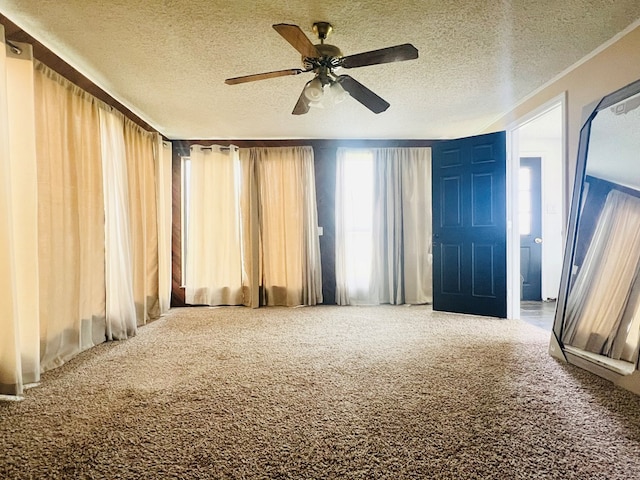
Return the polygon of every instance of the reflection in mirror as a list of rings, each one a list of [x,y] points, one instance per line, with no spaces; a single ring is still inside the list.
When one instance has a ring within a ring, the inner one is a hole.
[[[599,112],[592,121],[581,206],[576,234],[562,336],[563,343],[586,352],[637,365],[640,334],[640,110],[640,93]]]

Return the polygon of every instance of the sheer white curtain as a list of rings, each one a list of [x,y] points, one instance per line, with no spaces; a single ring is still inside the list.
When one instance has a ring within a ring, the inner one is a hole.
[[[124,125],[122,116],[104,109],[99,109],[102,162],[104,174],[105,242],[106,262],[106,334],[108,340],[122,340],[136,334],[137,322],[133,285],[133,257],[129,207],[130,203],[126,159],[126,151],[124,139]]]
[[[314,162],[313,149],[309,147],[280,147],[278,148],[253,148],[257,178],[262,264],[262,302],[266,305],[314,305],[322,302],[322,280],[317,218]]]
[[[40,374],[39,358],[40,354],[39,334],[37,214],[37,180],[34,125],[35,121],[33,92],[34,84],[31,46],[23,44],[16,44],[20,52],[14,52],[4,42],[4,28],[0,26],[0,333],[0,394],[20,395],[25,384],[38,382]]]
[[[610,356],[615,352],[616,357],[632,360],[633,353],[637,348],[638,332],[631,329],[638,327],[637,310],[638,293],[636,285],[640,263],[640,199],[613,189],[608,195],[604,205],[584,261],[567,300],[565,327],[562,340],[567,344],[585,350]]]
[[[336,302],[340,305],[374,304],[370,287],[372,275],[373,241],[373,152],[369,150],[362,150],[339,148],[337,152],[336,175],[335,247],[336,265]]]
[[[638,356],[639,352],[638,347],[640,340],[640,272],[637,272],[631,289],[626,307],[621,317],[611,330],[611,332],[603,348],[603,354],[614,359],[619,359],[634,363],[638,363]]]
[[[172,284],[171,271],[172,261],[171,257],[172,251],[171,242],[172,234],[172,142],[163,141],[158,134],[156,148],[156,177],[158,221],[158,293],[160,308],[160,315],[165,313],[170,309],[171,288]]]
[[[427,148],[387,148],[370,150],[371,161],[363,160],[366,150],[338,149],[336,188],[336,300],[338,304],[378,304],[383,303],[400,304],[405,303],[418,304],[432,302],[431,209],[431,150]],[[364,219],[363,215],[371,215],[371,225],[370,230]],[[363,182],[371,182],[371,193],[363,186]],[[370,211],[365,204],[370,198],[371,204]]]
[[[240,166],[237,147],[225,148],[217,146],[205,147],[195,145],[191,147],[189,175],[187,237],[185,285],[185,300],[191,304],[224,305],[240,305],[244,303],[243,292],[243,272],[240,206]]]

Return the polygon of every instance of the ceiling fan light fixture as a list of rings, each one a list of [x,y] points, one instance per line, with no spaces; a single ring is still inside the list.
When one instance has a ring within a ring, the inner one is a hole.
[[[309,107],[316,108],[326,108],[342,102],[350,96],[348,92],[336,81],[332,79],[326,78],[324,80],[320,78],[316,78],[309,82],[308,82],[304,89],[304,95],[307,100]]]
[[[342,102],[346,100],[350,95],[338,82],[334,81],[330,85],[328,89],[333,104],[337,104]]]
[[[311,102],[319,102],[323,95],[323,84],[319,78],[314,78],[313,80],[309,81],[305,87],[304,92],[305,97]]]
[[[315,101],[309,102],[309,107],[313,108],[324,109],[325,107],[324,103],[321,99],[320,101]]]

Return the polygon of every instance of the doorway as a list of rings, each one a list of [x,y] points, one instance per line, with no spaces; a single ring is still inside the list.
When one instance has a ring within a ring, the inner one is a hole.
[[[550,331],[559,287],[562,263],[564,230],[566,214],[564,189],[565,161],[565,96],[561,95],[528,116],[516,122],[509,131],[511,140],[510,153],[511,162],[508,168],[509,185],[509,219],[512,225],[509,238],[511,247],[509,248],[510,298],[509,318],[526,318],[536,317],[536,323]],[[523,171],[539,176],[539,197],[536,198],[535,179],[520,178]],[[539,227],[535,225],[535,219],[539,219]],[[538,213],[534,202],[539,204]],[[526,185],[529,180],[534,183]]]

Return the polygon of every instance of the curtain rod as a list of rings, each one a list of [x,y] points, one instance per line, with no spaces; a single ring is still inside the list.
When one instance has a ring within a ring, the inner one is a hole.
[[[219,149],[224,151],[228,151],[234,149],[234,150],[238,150],[238,147],[236,146],[215,146]],[[213,150],[213,146],[198,146],[203,150]],[[197,145],[192,145],[195,146]]]
[[[22,49],[17,45],[10,41],[5,39],[5,43],[9,46],[11,51],[15,54],[17,55],[21,55],[22,53]]]

